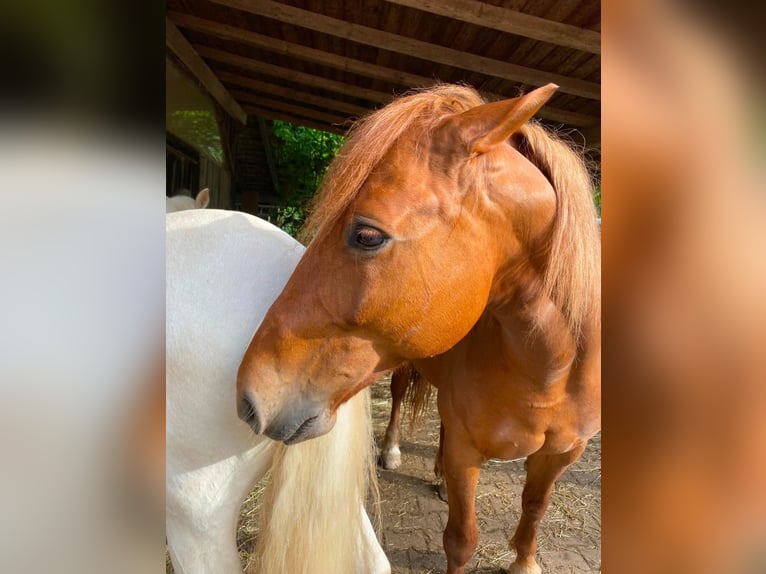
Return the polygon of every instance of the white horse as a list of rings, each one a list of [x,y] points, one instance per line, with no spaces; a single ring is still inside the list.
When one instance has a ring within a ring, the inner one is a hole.
[[[185,190],[177,195],[170,197],[166,197],[166,213],[170,213],[180,211],[194,209],[205,209],[209,205],[210,199],[210,195],[209,188],[204,188],[197,194],[196,198],[192,198],[189,191]]]
[[[167,380],[166,535],[171,558],[177,574],[233,574],[242,572],[236,544],[236,529],[241,504],[256,482],[271,468],[272,476],[263,500],[261,527],[252,567],[259,574],[391,573],[389,564],[379,544],[363,506],[374,462],[368,394],[361,394],[339,409],[337,424],[329,435],[288,447],[255,434],[236,414],[236,373],[244,351],[270,305],[279,294],[301,256],[304,248],[281,230],[258,218],[238,212],[211,210],[191,210],[167,215]]]

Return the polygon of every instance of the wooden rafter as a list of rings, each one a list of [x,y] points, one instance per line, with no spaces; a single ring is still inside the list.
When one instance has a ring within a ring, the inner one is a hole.
[[[292,115],[299,116],[320,121],[329,124],[341,124],[348,120],[345,116],[340,116],[294,104],[287,103],[283,100],[279,100],[248,92],[235,91],[231,94],[241,101],[284,112]]]
[[[363,115],[369,112],[369,109],[335,99],[322,97],[302,90],[297,90],[224,71],[219,71],[218,78],[226,84],[251,89],[263,93],[268,94],[335,111],[353,115]]]
[[[179,26],[227,40],[287,55],[299,59],[317,63],[366,77],[389,82],[410,88],[431,86],[437,83],[436,79],[397,70],[288,42],[240,28],[172,11],[170,16]],[[588,127],[598,123],[598,118],[567,110],[546,106],[538,114],[541,118],[578,127]],[[359,110],[344,109],[339,102],[335,109],[358,115],[363,112]],[[348,86],[340,90],[329,87],[325,89],[348,94]],[[488,93],[489,98],[500,99],[499,95]],[[377,103],[386,103],[390,98],[383,100],[371,100]],[[267,73],[263,69],[253,71]],[[224,71],[218,75],[223,78]],[[238,66],[244,62],[240,60]]]
[[[170,19],[166,18],[166,46],[171,50],[229,115],[244,125],[247,121],[247,115],[214,74]]]
[[[596,100],[600,100],[600,86],[594,83],[557,74],[550,73],[464,52],[454,49],[406,37],[380,30],[348,22],[269,0],[260,0],[254,3],[249,0],[212,0],[212,2],[260,16],[264,16],[302,27],[383,49],[439,63],[531,85],[539,86],[552,82],[558,84],[562,92]]]
[[[257,116],[257,122],[258,128],[267,163],[267,165],[272,183],[272,189],[279,195],[279,181],[273,152],[271,146],[269,131],[266,126],[264,118],[261,116]]]
[[[481,26],[540,41],[597,54],[601,54],[601,40],[599,32],[545,19],[513,10],[473,0],[414,0],[386,0],[392,3],[409,7]]]
[[[405,72],[350,58],[289,42],[240,28],[172,11],[169,15],[178,26],[224,39],[282,54],[298,59],[316,63],[367,77],[391,82],[409,87],[429,86],[435,83],[434,79]]]
[[[215,61],[235,66],[244,69],[281,78],[288,81],[299,83],[312,87],[323,89],[379,103],[389,103],[393,97],[374,90],[363,88],[321,77],[299,72],[294,70],[255,60],[213,48],[199,46],[198,53],[205,58]]]
[[[375,91],[300,72],[247,58],[212,48],[199,47],[198,50],[201,55],[214,61],[236,66],[246,70],[254,71],[311,87],[324,89],[346,95],[368,100],[380,104],[387,104],[393,99],[393,95]],[[595,118],[574,112],[545,107],[537,114],[545,119],[570,125],[584,127],[594,125],[598,122]]]
[[[345,135],[347,131],[342,127],[311,120],[286,113],[258,106],[250,105],[245,104],[243,109],[249,114],[274,120],[275,119],[292,123],[297,125],[301,125],[341,135]]]

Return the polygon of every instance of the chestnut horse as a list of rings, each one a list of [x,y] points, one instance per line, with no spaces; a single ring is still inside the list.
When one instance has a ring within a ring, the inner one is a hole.
[[[254,336],[240,366],[237,383],[239,415],[256,432],[290,444],[321,435],[332,428],[338,407],[385,372],[409,360],[438,390],[438,410],[444,425],[443,464],[450,514],[443,537],[448,574],[462,573],[478,542],[474,497],[482,461],[526,457],[527,474],[520,521],[512,540],[517,555],[509,573],[536,573],[536,534],[557,477],[582,454],[588,440],[600,430],[600,244],[590,178],[579,154],[530,119],[557,89],[551,84],[514,99],[485,104],[471,88],[447,85],[400,98],[359,123],[328,172],[306,231],[314,239]]]

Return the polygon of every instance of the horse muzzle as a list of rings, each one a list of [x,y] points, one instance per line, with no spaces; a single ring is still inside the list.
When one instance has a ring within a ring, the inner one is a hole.
[[[239,417],[250,426],[256,434],[264,434],[273,440],[280,441],[287,445],[295,444],[299,442],[320,436],[328,432],[334,427],[335,417],[325,406],[299,399],[289,402],[278,412],[269,416],[264,411],[249,393],[245,390],[239,399],[238,410]]]

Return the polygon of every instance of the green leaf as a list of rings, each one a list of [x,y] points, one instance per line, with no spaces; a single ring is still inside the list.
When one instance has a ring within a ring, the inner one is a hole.
[[[328,167],[345,140],[343,136],[275,120],[271,130],[277,141],[274,150],[275,161],[282,191],[282,199],[286,207],[278,209],[277,225],[292,235],[297,234],[305,218],[305,206],[316,192]]]

